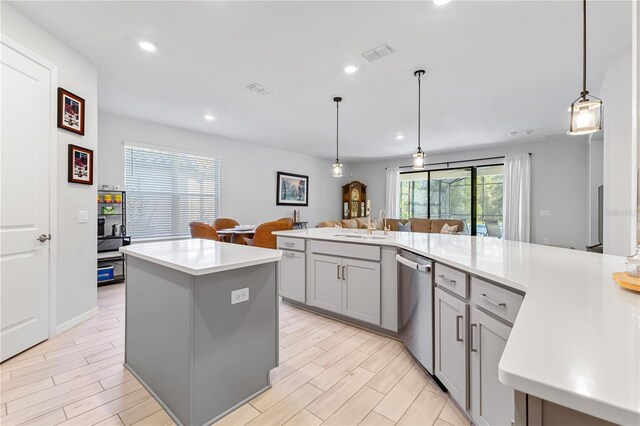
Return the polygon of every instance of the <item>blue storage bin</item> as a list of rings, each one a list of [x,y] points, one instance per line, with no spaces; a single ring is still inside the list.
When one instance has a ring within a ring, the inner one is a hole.
[[[114,279],[114,267],[112,266],[108,266],[106,267],[102,267],[97,269],[97,278],[98,282],[108,281]]]

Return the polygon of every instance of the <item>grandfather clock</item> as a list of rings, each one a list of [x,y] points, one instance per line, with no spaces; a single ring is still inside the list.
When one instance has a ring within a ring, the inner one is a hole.
[[[358,181],[352,181],[342,187],[342,196],[343,200],[342,213],[342,219],[349,219],[361,217],[366,217],[366,203],[367,199],[366,194],[366,185]]]

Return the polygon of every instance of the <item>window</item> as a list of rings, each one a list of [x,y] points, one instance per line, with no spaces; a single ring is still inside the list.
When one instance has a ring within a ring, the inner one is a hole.
[[[220,207],[220,159],[184,153],[161,150],[138,146],[124,145],[125,161],[125,188],[127,192],[127,232],[135,238],[142,238],[189,235],[189,221],[213,222],[218,216]]]
[[[451,218],[460,219],[464,221],[469,232],[473,235],[488,235],[487,221],[490,225],[491,235],[497,235],[495,229],[502,227],[502,199],[503,165],[492,165],[428,171],[402,173],[400,177],[400,216],[404,219],[413,217],[420,218]],[[476,201],[473,205],[474,193]]]

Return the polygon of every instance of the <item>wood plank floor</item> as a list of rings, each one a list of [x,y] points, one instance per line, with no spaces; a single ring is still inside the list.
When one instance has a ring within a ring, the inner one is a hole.
[[[271,371],[272,388],[218,422],[222,425],[357,425],[469,425],[468,421],[429,377],[416,364],[399,342],[382,336],[281,303],[280,308],[280,366]],[[98,288],[99,315],[59,336],[35,346],[0,365],[0,424],[6,426],[23,424],[32,425],[169,425],[174,423],[154,399],[122,365],[124,350],[124,284]]]

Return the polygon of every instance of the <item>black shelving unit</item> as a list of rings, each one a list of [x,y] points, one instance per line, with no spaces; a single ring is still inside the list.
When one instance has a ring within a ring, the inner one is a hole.
[[[104,235],[97,235],[97,249],[98,255],[97,268],[100,268],[112,266],[114,271],[113,279],[108,280],[98,281],[98,285],[103,285],[124,282],[125,278],[125,256],[118,251],[121,246],[125,246],[131,243],[131,235],[112,235],[112,231],[113,225],[124,225],[126,230],[126,191],[112,190],[97,190],[101,200],[98,203],[98,218],[104,218],[105,222],[104,227]],[[111,194],[114,201],[115,199],[114,194],[120,194],[122,199],[119,203],[113,202],[110,203],[102,201],[105,194]],[[102,206],[112,206],[116,207],[116,213],[103,214]]]

